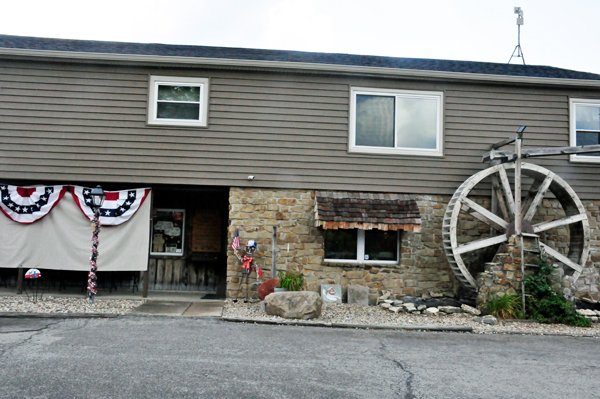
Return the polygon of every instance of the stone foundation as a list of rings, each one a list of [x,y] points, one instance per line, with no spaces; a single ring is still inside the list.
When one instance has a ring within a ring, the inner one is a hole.
[[[257,280],[255,274],[251,274],[249,291],[254,298],[257,283],[271,276],[271,251],[273,226],[277,226],[277,270],[301,270],[305,276],[307,290],[319,292],[320,284],[341,284],[345,290],[349,284],[370,287],[369,299],[374,304],[382,289],[391,290],[396,297],[421,295],[430,291],[452,292],[456,284],[451,270],[448,265],[442,248],[441,225],[446,203],[450,197],[417,196],[423,225],[420,233],[401,232],[401,259],[398,265],[373,265],[324,262],[324,242],[322,229],[314,227],[314,212],[315,200],[314,191],[292,190],[269,190],[232,188],[229,195],[230,209],[229,244],[238,228],[243,246],[248,239],[255,239],[259,245],[255,258],[256,264],[264,270],[265,274],[261,280]],[[227,263],[227,296],[234,298],[244,297],[246,287],[242,278],[240,263],[229,247]]]
[[[455,279],[444,254],[442,242],[442,221],[449,196],[414,196],[420,209],[422,224],[420,233],[401,232],[400,262],[396,265],[370,265],[351,263],[325,263],[323,230],[314,226],[315,196],[312,190],[282,190],[251,188],[231,188],[229,198],[229,215],[227,273],[227,296],[231,298],[243,298],[246,287],[243,283],[240,263],[229,246],[238,227],[242,245],[249,239],[255,239],[259,245],[254,262],[266,272],[262,279],[257,279],[255,274],[251,274],[249,291],[252,297],[256,297],[256,289],[259,283],[271,277],[271,252],[273,227],[277,227],[277,270],[301,270],[305,276],[307,290],[319,292],[320,284],[340,284],[345,290],[348,285],[358,285],[370,287],[369,299],[373,304],[382,290],[390,290],[396,298],[407,296],[418,296],[431,291],[450,294],[460,290],[460,285]],[[577,290],[577,295],[598,301],[598,286],[600,279],[597,267],[600,263],[600,231],[597,226],[600,219],[600,200],[586,204],[592,232],[591,237],[591,258],[575,287],[563,287]],[[488,232],[490,227],[466,217],[459,221],[459,242],[468,242]],[[566,228],[549,230],[542,238],[556,248],[564,252],[568,251]],[[555,201],[543,200],[538,213],[540,219],[551,220],[560,217],[560,205]],[[492,279],[501,279],[498,273],[507,274],[510,270],[489,269],[489,273],[497,273]],[[489,199],[481,198],[476,201],[487,207]],[[519,287],[514,290],[521,292]]]
[[[516,236],[512,236],[496,255],[492,262],[485,263],[485,271],[477,275],[477,285],[478,289],[477,302],[478,309],[493,297],[498,298],[505,295],[521,295],[523,278],[521,263],[521,250],[520,239]],[[572,276],[566,275],[562,266],[555,264],[551,276],[553,290],[571,298],[575,296],[576,292]],[[540,256],[536,239],[531,237],[523,237],[525,278],[535,272],[536,267],[530,265],[538,265],[540,261]]]

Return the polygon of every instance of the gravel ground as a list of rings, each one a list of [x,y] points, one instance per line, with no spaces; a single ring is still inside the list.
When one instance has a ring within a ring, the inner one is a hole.
[[[84,313],[117,314],[125,314],[130,310],[143,304],[145,300],[113,299],[102,299],[96,298],[94,305],[90,305],[88,298],[72,298],[45,296],[35,302],[23,297],[9,296],[4,297],[0,297],[0,312],[37,313]]]
[[[359,324],[406,326],[468,326],[473,328],[473,332],[479,334],[509,334],[514,333],[538,335],[564,335],[600,338],[600,323],[593,323],[591,328],[573,327],[557,324],[541,324],[536,322],[499,320],[498,324],[494,326],[475,322],[473,316],[464,313],[432,316],[401,313],[396,314],[376,306],[361,306],[357,305],[324,303],[321,316],[309,321],[322,322],[331,322]],[[241,317],[257,319],[286,320],[280,317],[268,315],[260,310],[260,303],[256,301],[247,303],[227,299],[224,305],[223,316],[234,317]]]
[[[316,322],[335,322],[340,323],[403,326],[467,326],[472,327],[474,333],[483,334],[503,334],[520,333],[538,335],[559,335],[582,336],[600,338],[600,323],[593,323],[591,328],[572,327],[556,324],[540,324],[535,322],[499,320],[499,324],[494,326],[484,324],[474,321],[474,317],[463,313],[458,314],[430,316],[400,313],[396,314],[376,306],[360,306],[356,305],[323,303],[322,315],[318,318],[310,320]],[[87,298],[72,298],[45,296],[36,302],[32,302],[26,298],[13,296],[0,297],[0,312],[37,313],[78,313],[127,314],[130,310],[143,304],[146,300],[118,299],[107,299],[97,298],[94,305],[90,305]],[[255,319],[286,320],[277,316],[270,316],[260,310],[260,303],[256,301],[246,303],[229,299],[224,304],[223,316],[232,317],[241,317]]]

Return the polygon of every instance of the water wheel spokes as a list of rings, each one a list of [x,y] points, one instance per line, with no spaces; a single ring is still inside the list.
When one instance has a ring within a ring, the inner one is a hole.
[[[513,162],[490,167],[468,178],[456,191],[448,204],[443,223],[443,237],[444,249],[451,267],[459,281],[468,288],[476,292],[476,284],[473,273],[482,258],[478,253],[487,251],[487,257],[514,232],[515,202],[507,172],[515,167]],[[579,277],[587,259],[589,249],[590,231],[585,208],[571,187],[562,179],[551,171],[537,165],[522,163],[522,175],[533,180],[522,203],[521,209],[523,232],[541,235],[540,245],[547,255],[566,266],[565,274],[571,274],[575,280]],[[488,177],[494,189],[497,208],[496,214],[476,201],[474,192],[481,193],[482,187],[487,185],[481,182]],[[466,218],[474,219],[489,227],[488,231],[479,237],[466,236],[462,233],[460,223]],[[556,228],[565,228],[568,239],[566,245],[562,244],[562,248],[553,248],[549,239],[547,243],[542,242],[544,233]],[[550,214],[540,215],[540,206],[549,191],[556,199],[562,208]]]

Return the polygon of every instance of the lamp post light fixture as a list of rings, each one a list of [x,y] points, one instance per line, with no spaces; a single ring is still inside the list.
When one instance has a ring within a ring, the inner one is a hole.
[[[101,186],[99,185],[90,192],[91,201],[90,208],[94,211],[94,216],[92,220],[92,254],[90,260],[90,271],[88,275],[88,287],[87,287],[90,304],[94,303],[95,296],[97,293],[97,265],[98,251],[100,224],[99,218],[100,216],[100,209],[106,196]]]

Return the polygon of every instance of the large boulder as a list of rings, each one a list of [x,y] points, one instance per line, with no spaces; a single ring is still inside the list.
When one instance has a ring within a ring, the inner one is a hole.
[[[279,279],[277,278],[272,278],[264,281],[260,286],[257,291],[258,295],[261,300],[264,300],[267,295],[274,292],[274,288],[279,286]]]
[[[265,310],[268,315],[274,315],[290,319],[308,319],[320,317],[322,308],[322,298],[316,292],[308,291],[290,291],[286,292],[275,292],[268,295],[265,299]]]

